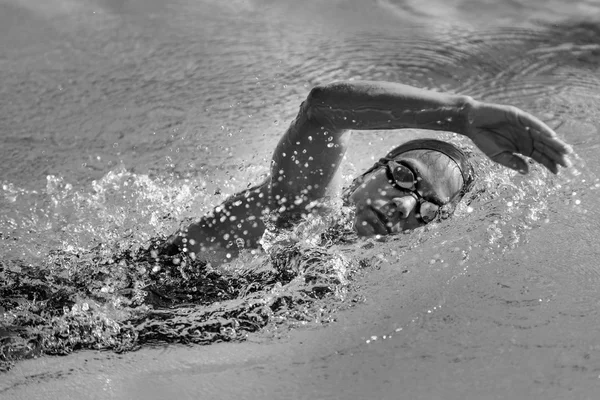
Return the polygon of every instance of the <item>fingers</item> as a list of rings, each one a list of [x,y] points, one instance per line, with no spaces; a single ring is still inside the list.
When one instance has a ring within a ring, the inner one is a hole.
[[[479,130],[485,130],[489,134],[493,134],[491,138],[496,148],[480,147],[487,155],[492,154],[496,151],[502,151],[491,158],[500,164],[526,174],[528,170],[528,164],[516,154],[521,154],[530,157],[547,168],[556,175],[559,166],[570,167],[571,163],[568,156],[573,152],[572,148],[559,138],[555,131],[546,124],[534,116],[518,108],[511,106],[501,106],[487,104],[489,111],[494,111],[494,119],[487,115],[488,118],[484,118]]]
[[[564,152],[560,153],[551,146],[547,144],[544,140],[533,140],[533,147],[531,157],[535,159],[534,155],[536,152],[546,157],[554,163],[561,165],[564,167],[570,167],[570,162],[567,156]]]
[[[543,122],[534,116],[519,109],[513,109],[512,111],[520,126],[524,128],[531,137],[533,146],[531,157],[544,165],[553,172],[556,173],[557,164],[567,168],[572,165],[568,158],[568,154],[572,153],[572,148],[563,141],[559,139],[555,131]]]
[[[534,130],[531,132],[534,146],[534,150],[546,155],[560,165],[564,167],[570,167],[571,163],[568,157],[573,151],[572,147],[556,137],[553,138],[545,136]]]
[[[556,162],[550,159],[547,155],[542,153],[537,150],[534,150],[533,154],[531,156],[534,160],[540,163],[550,170],[552,173],[557,174],[558,172],[558,166]]]
[[[520,157],[508,151],[505,151],[494,156],[490,158],[496,162],[508,168],[512,169],[521,173],[522,174],[527,174],[529,171],[529,167],[526,161]]]
[[[503,152],[491,158],[494,161],[504,166],[517,171],[522,174],[527,174],[529,171],[529,166],[527,162],[519,156],[510,152]],[[534,150],[530,157],[537,162],[543,165],[554,174],[558,174],[558,164],[547,156],[537,150]]]

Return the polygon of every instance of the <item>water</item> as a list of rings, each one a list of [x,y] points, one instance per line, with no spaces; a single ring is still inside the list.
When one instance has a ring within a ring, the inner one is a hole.
[[[196,217],[234,192],[263,179],[273,147],[312,85],[338,79],[383,79],[469,95],[484,100],[514,104],[541,117],[576,149],[575,168],[554,178],[537,166],[526,178],[495,167],[475,153],[479,176],[475,190],[450,223],[379,242],[336,245],[317,257],[340,269],[335,260],[348,260],[349,287],[312,305],[305,315],[323,317],[307,331],[299,317],[251,336],[240,352],[234,344],[187,349],[174,346],[162,352],[144,344],[143,351],[122,356],[75,354],[59,361],[48,358],[18,362],[0,381],[2,396],[38,398],[49,392],[68,398],[85,385],[90,399],[108,391],[116,398],[159,398],[162,392],[188,399],[199,393],[220,397],[257,397],[256,380],[266,393],[293,392],[295,397],[391,397],[401,389],[409,398],[558,397],[592,398],[600,377],[597,285],[600,280],[597,264],[599,169],[597,158],[600,99],[600,5],[595,1],[565,2],[409,1],[309,1],[300,3],[241,0],[224,4],[214,1],[50,1],[6,0],[0,3],[0,118],[2,170],[0,174],[0,251],[5,272],[27,267],[51,269],[51,276],[83,279],[98,271],[78,271],[84,261],[68,262],[67,256],[116,258],[125,248],[142,246],[152,238],[172,232],[183,219]],[[346,182],[400,141],[432,134],[412,131],[403,133],[375,132],[356,134],[343,169]],[[91,293],[122,289],[121,277],[147,283],[148,274],[138,270],[88,284]],[[127,306],[106,301],[96,313],[117,322]],[[85,316],[91,300],[83,296],[61,315]],[[441,137],[468,148],[468,141],[447,134]],[[288,283],[269,292],[274,297],[293,286]],[[195,304],[185,309],[204,313],[210,306]],[[312,243],[305,243],[304,252],[318,251]],[[237,388],[227,384],[235,376]]]

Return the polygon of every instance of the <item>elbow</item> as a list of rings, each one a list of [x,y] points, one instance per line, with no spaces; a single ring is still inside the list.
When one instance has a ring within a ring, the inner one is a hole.
[[[317,121],[321,113],[320,110],[325,104],[323,100],[323,86],[314,86],[310,91],[305,101],[301,104],[300,109],[300,115],[298,116],[304,115],[308,120]]]
[[[306,99],[301,106],[301,111],[306,115],[308,119],[325,124],[328,120],[327,116],[329,115],[333,104],[335,104],[335,99],[333,99],[336,92],[334,84],[318,85],[314,86],[310,91]]]
[[[309,93],[305,102],[305,103],[308,108],[322,106],[326,104],[327,94],[329,90],[328,86],[321,85],[317,85],[312,88]]]
[[[314,86],[309,93],[307,98],[307,102],[315,104],[326,105],[335,102],[335,97],[344,92],[348,90],[348,83],[343,81],[335,81],[328,84]]]

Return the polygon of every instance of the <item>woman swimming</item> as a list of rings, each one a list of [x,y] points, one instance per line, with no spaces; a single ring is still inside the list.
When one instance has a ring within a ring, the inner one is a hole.
[[[163,254],[170,255],[183,252],[215,262],[223,261],[236,255],[240,248],[256,248],[265,230],[265,216],[277,224],[296,219],[317,208],[320,200],[331,194],[331,184],[346,151],[353,130],[389,130],[411,128],[454,132],[468,137],[493,161],[522,173],[528,173],[528,163],[517,154],[527,155],[557,174],[559,165],[568,167],[571,148],[557,137],[554,131],[534,116],[515,107],[477,101],[468,96],[438,93],[395,83],[366,81],[345,81],[314,87],[301,105],[299,113],[279,142],[273,154],[269,176],[263,183],[232,196],[198,221],[172,235],[161,249]],[[354,182],[346,197],[356,208],[354,227],[360,236],[384,235],[415,228],[451,214],[456,204],[468,190],[473,180],[472,169],[465,155],[451,144],[435,140],[418,140],[406,143],[393,150]]]

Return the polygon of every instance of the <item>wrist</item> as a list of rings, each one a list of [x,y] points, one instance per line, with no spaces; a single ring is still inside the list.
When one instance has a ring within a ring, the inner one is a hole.
[[[457,101],[457,108],[459,116],[458,121],[459,119],[460,123],[457,127],[457,133],[458,133],[470,138],[472,129],[472,126],[474,118],[473,111],[476,106],[478,102],[471,97],[464,95],[460,95]]]

